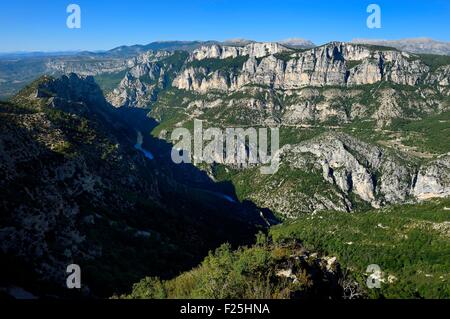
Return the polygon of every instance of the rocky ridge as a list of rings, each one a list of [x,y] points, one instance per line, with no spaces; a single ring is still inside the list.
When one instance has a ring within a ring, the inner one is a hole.
[[[450,65],[429,66],[420,56],[390,48],[382,48],[365,45],[334,42],[320,47],[298,50],[274,43],[252,43],[235,46],[214,45],[201,47],[189,54],[173,74],[173,82],[167,86],[171,97],[182,96],[177,104],[163,105],[157,97],[155,103],[143,98],[139,107],[156,105],[151,114],[156,117],[170,110],[181,109],[185,118],[175,125],[180,126],[194,117],[218,126],[237,125],[261,125],[297,127],[325,126],[338,128],[346,124],[363,122],[374,123],[380,129],[389,125],[395,120],[419,120],[424,117],[449,110],[448,98],[450,91],[448,86]],[[328,192],[321,191],[311,194],[304,190],[295,190],[294,177],[287,176],[289,186],[283,184],[283,176],[274,177],[279,181],[258,187],[249,197],[259,205],[293,218],[297,213],[324,210],[353,211],[357,205],[378,207],[435,197],[448,196],[448,168],[441,163],[449,163],[446,155],[427,163],[417,164],[417,160],[402,153],[364,142],[347,134],[326,134],[301,144],[283,148],[284,165],[288,166],[294,176],[296,170],[315,176],[319,176]],[[142,72],[131,71],[113,94],[126,94],[142,86],[132,84],[142,79]],[[110,95],[110,99],[117,107],[125,104]],[[441,178],[436,175],[436,167],[440,167]],[[270,199],[266,198],[267,193],[273,194]]]
[[[0,255],[2,259],[0,285],[26,286],[39,295],[64,289],[67,265],[75,263],[82,267],[85,278],[83,294],[109,297],[116,291],[130,287],[132,283],[151,272],[163,276],[174,275],[167,268],[168,259],[177,265],[169,269],[191,268],[211,248],[225,241],[224,236],[234,233],[233,237],[252,236],[256,224],[264,222],[258,214],[236,202],[231,203],[209,190],[178,182],[171,167],[159,156],[150,160],[134,148],[139,122],[128,122],[132,115],[114,108],[108,103],[93,78],[72,74],[59,78],[43,77],[19,93],[8,103],[0,103],[0,163],[1,185],[0,206],[3,213],[0,219]],[[186,181],[192,182],[197,177],[205,174],[186,171]],[[198,193],[204,201],[192,200],[192,194]],[[212,210],[211,201],[216,206],[218,201],[224,204]],[[221,225],[219,230],[211,226],[216,222]],[[119,263],[126,271],[117,271]],[[232,210],[234,214],[225,214],[225,210]],[[115,263],[115,256],[122,256]],[[128,250],[129,258],[123,258]],[[177,198],[176,204],[170,199]]]

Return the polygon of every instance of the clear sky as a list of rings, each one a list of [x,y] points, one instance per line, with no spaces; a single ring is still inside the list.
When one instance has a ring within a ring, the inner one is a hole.
[[[295,37],[305,38],[319,44],[334,40],[348,41],[354,38],[392,39],[412,37],[429,37],[439,40],[450,41],[450,0],[278,0],[99,0],[0,0],[0,52],[25,51],[102,50],[122,45],[143,44],[158,40],[223,40],[233,38],[245,38],[260,41],[272,41]],[[366,25],[367,14],[366,9],[371,2],[380,5],[382,12],[382,29],[369,29]],[[72,3],[80,5],[82,12],[81,29],[68,29],[66,25],[67,14],[66,7]]]

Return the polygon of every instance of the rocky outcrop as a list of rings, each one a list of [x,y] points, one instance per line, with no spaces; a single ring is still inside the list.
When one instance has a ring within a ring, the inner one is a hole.
[[[446,65],[448,66],[442,66],[437,69],[436,72],[432,73],[427,76],[427,82],[432,83],[436,83],[440,86],[442,87],[446,87],[450,86],[450,65]]]
[[[50,78],[42,83],[36,88],[35,95],[35,99],[42,99],[51,98],[51,104],[58,100],[64,100],[68,102],[79,103],[81,102],[86,104],[95,105],[99,108],[102,107],[106,107],[107,103],[100,88],[98,86],[92,76],[81,76],[71,73],[72,74],[62,76],[58,78]]]
[[[45,65],[47,73],[51,74],[56,73],[60,74],[61,73],[66,74],[75,73],[86,76],[90,75],[92,76],[104,73],[112,73],[119,72],[123,71],[132,66],[132,61],[125,60],[121,59],[114,59],[95,61],[87,60],[85,61],[81,60],[53,59],[48,61]]]
[[[312,48],[316,46],[312,41],[301,38],[290,38],[283,40],[277,42],[285,46],[293,48],[298,48],[303,49]]]
[[[121,289],[127,289],[133,282],[149,273],[173,276],[184,268],[190,267],[211,248],[240,234],[252,235],[255,230],[252,222],[263,223],[258,211],[248,209],[237,202],[230,202],[213,192],[201,191],[199,187],[212,184],[203,174],[180,169],[176,174],[166,158],[161,161],[161,154],[151,160],[134,147],[136,142],[136,131],[146,119],[145,115],[134,121],[135,113],[116,109],[106,102],[101,91],[92,78],[72,74],[59,78],[44,77],[23,90],[9,103],[0,102],[0,195],[0,251],[2,279],[1,285],[20,286],[26,276],[25,289],[38,296],[43,294],[62,295],[69,293],[66,287],[66,267],[71,264],[81,265],[83,274],[82,292],[89,295],[108,296]],[[191,198],[194,192],[200,192],[207,202],[213,202],[216,208]],[[202,184],[190,189],[191,182],[201,177]],[[180,182],[175,177],[183,173],[186,181]],[[174,271],[166,269],[169,258]],[[215,223],[220,226],[220,230],[210,226]]]

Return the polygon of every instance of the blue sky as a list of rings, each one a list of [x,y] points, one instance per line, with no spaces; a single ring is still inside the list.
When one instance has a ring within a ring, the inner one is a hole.
[[[0,0],[0,52],[27,51],[98,50],[113,48],[120,45],[143,44],[158,40],[222,40],[232,38],[244,38],[262,41],[272,41],[295,37],[305,38],[319,44],[334,40],[348,41],[354,38],[394,39],[412,37],[429,37],[439,40],[450,41],[450,0],[347,0],[343,1],[315,0],[168,0],[161,1],[149,0]],[[72,3],[80,5],[82,12],[82,28],[76,30],[66,28],[66,7]],[[382,29],[367,29],[366,24],[367,14],[366,9],[371,2],[380,5],[382,12]]]

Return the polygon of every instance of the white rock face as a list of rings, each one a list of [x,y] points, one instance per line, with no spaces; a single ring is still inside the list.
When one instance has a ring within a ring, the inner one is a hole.
[[[420,170],[415,184],[413,190],[413,194],[420,200],[450,196],[450,154],[447,154],[423,167]]]
[[[263,122],[267,120],[296,125],[332,121],[336,123],[348,123],[358,119],[373,119],[379,127],[390,124],[394,118],[405,118],[406,113],[412,119],[422,117],[420,115],[443,111],[449,107],[441,97],[450,95],[450,66],[442,66],[433,71],[421,61],[419,56],[387,48],[383,50],[365,45],[350,44],[341,42],[333,42],[322,46],[304,50],[290,49],[276,43],[254,43],[239,45],[216,45],[204,46],[192,52],[176,70],[161,66],[158,62],[174,53],[164,52],[148,52],[128,61],[129,71],[118,87],[108,95],[109,102],[116,106],[147,107],[155,100],[159,90],[171,84],[178,89],[197,92],[203,94],[222,94],[223,103],[213,103],[217,107],[245,107],[262,113],[256,117]],[[410,86],[419,86],[417,94],[411,89],[399,94],[397,89],[381,86],[382,81]],[[238,93],[241,98],[228,99],[229,94]],[[213,107],[212,103],[204,102],[203,107]],[[360,87],[380,83],[380,87]],[[263,94],[267,97],[264,99],[254,98]],[[266,117],[276,113],[277,119]],[[206,59],[218,59],[216,60],[201,62]],[[166,84],[166,77],[172,81]],[[282,102],[278,99],[282,95]],[[197,110],[201,112],[201,106]]]
[[[278,89],[296,89],[308,86],[324,86],[328,85],[349,86],[371,84],[384,80],[403,85],[415,85],[421,82],[444,84],[448,82],[448,70],[444,68],[439,70],[436,76],[421,80],[431,70],[417,58],[407,53],[387,49],[382,51],[361,45],[350,44],[339,42],[333,42],[326,45],[301,52],[297,52],[274,43],[254,43],[241,47],[237,47],[214,45],[200,48],[191,54],[190,60],[217,59],[235,58],[242,56],[249,56],[248,61],[244,63],[239,73],[231,73],[216,71],[210,73],[204,68],[191,68],[182,73],[174,80],[173,85],[181,89],[203,92],[210,90],[237,90],[246,85],[260,85],[272,87]]]
[[[411,199],[424,200],[432,198],[446,197],[450,195],[450,153],[421,167],[418,174],[414,167],[406,162],[400,161],[380,148],[360,141],[353,137],[340,133],[328,133],[311,140],[295,145],[286,145],[281,151],[283,162],[294,168],[303,170],[312,165],[322,172],[323,179],[329,183],[335,185],[345,194],[354,193],[375,208],[389,204],[404,203]],[[335,209],[332,204],[325,209]],[[340,204],[335,201],[335,206]]]
[[[229,89],[230,85],[229,81],[235,81],[236,79],[231,77],[224,73],[218,72],[213,72],[207,80],[197,80],[200,75],[206,76],[207,74],[206,70],[202,69],[187,68],[175,79],[172,85],[180,89],[188,90],[192,90],[197,92],[204,93],[208,92],[213,87],[217,90],[225,91]],[[231,83],[232,86],[236,86],[236,83]]]

